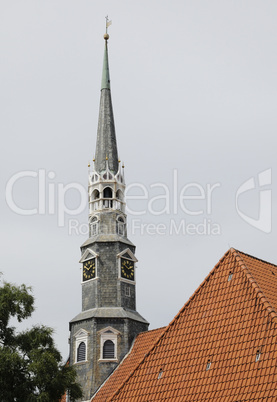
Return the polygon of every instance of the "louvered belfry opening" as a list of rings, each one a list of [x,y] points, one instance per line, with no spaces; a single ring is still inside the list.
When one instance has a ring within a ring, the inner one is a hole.
[[[107,340],[104,342],[103,349],[103,358],[106,359],[114,359],[114,344],[111,340]]]
[[[77,356],[77,362],[84,361],[86,360],[86,346],[84,342],[81,342],[79,346],[78,345]]]

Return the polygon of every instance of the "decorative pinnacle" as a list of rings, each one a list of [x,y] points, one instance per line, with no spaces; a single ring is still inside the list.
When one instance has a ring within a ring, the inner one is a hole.
[[[106,160],[108,160],[108,156],[106,154]]]
[[[90,167],[90,163],[88,163],[88,167]]]

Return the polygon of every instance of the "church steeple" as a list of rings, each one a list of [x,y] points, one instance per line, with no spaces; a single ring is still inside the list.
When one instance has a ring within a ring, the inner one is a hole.
[[[109,36],[106,32],[105,36],[104,34],[105,44],[103,65],[101,87],[101,92],[99,116],[98,125],[97,138],[95,160],[95,171],[100,174],[106,170],[107,164],[110,171],[115,175],[118,171],[119,166],[114,119],[113,114],[110,85],[110,78],[108,58],[108,42]]]
[[[108,37],[107,31],[104,36],[105,44],[99,116],[95,158],[92,171],[89,170],[88,190],[89,206],[89,237],[81,246],[81,253],[82,275],[81,279],[82,291],[82,310],[70,323],[70,364],[75,365],[79,380],[84,392],[84,400],[90,400],[91,396],[128,352],[136,335],[141,332],[147,330],[149,324],[136,310],[136,268],[135,245],[127,238],[127,217],[125,211],[125,183],[124,176],[118,156],[110,87],[110,78],[108,60]],[[107,26],[111,23],[107,19]]]
[[[103,234],[108,235],[118,235],[127,237],[125,207],[125,183],[124,178],[118,157],[113,111],[111,97],[109,68],[108,57],[108,44],[109,34],[104,34],[105,45],[102,78],[101,85],[101,92],[99,114],[94,168],[92,172],[89,176],[89,207],[90,237]],[[111,214],[107,215],[108,210],[115,211],[116,215],[112,216]],[[119,227],[122,227],[119,233]],[[97,219],[98,224],[95,223]]]

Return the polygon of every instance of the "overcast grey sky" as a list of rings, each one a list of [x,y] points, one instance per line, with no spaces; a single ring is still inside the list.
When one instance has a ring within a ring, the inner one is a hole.
[[[276,19],[277,3],[273,1],[181,1],[173,0],[129,2],[123,1],[24,0],[0,0],[1,62],[0,122],[1,132],[1,270],[6,280],[31,285],[36,299],[36,312],[28,324],[41,323],[54,327],[56,343],[66,359],[68,352],[68,321],[81,311],[80,246],[87,236],[69,232],[74,218],[79,232],[87,221],[87,209],[77,215],[65,217],[65,225],[59,228],[57,206],[61,204],[61,187],[74,182],[87,189],[87,165],[95,149],[104,43],[105,17],[108,13],[111,20],[109,50],[112,95],[119,153],[125,164],[126,182],[133,185],[132,194],[148,193],[148,200],[129,201],[129,208],[141,215],[129,214],[129,238],[137,245],[137,309],[154,328],[168,324],[217,262],[231,246],[276,264],[276,164],[277,32]],[[38,178],[23,177],[14,183],[12,199],[21,209],[41,208],[40,214],[26,215],[15,213],[5,200],[6,185],[18,173],[28,171],[35,175],[46,171],[46,198],[55,199],[55,210],[52,214],[47,200],[45,214],[38,193]],[[77,190],[68,190],[65,203],[69,209],[77,208],[81,198]],[[203,199],[180,200],[180,195],[199,196]],[[216,234],[209,234],[209,227],[216,230]],[[238,212],[236,208],[236,193],[238,197]]]

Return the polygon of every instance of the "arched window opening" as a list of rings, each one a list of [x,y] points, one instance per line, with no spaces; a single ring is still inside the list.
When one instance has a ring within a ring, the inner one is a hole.
[[[103,349],[103,359],[114,359],[115,355],[115,349],[113,341],[109,340],[107,340],[104,342]]]
[[[124,196],[123,198],[123,193],[120,189],[118,190],[117,190],[116,194],[116,198],[122,201],[123,201]]]
[[[93,201],[93,210],[97,210],[99,207],[99,201],[98,201],[100,194],[98,190],[96,188],[92,193],[91,198],[92,203]]]
[[[92,193],[92,200],[95,200],[99,198],[99,192],[96,188]]]
[[[117,219],[117,234],[123,236],[125,235],[125,219],[121,216],[120,215]]]
[[[104,190],[104,198],[112,198],[112,189],[110,187],[106,187]]]
[[[117,203],[117,207],[116,208],[123,211],[123,205],[124,197],[123,192],[119,189],[120,190],[117,190],[116,195],[117,201],[118,199]]]
[[[78,347],[77,352],[77,362],[85,361],[86,359],[86,346],[84,342],[81,342]]]
[[[112,197],[113,199],[113,193],[111,188],[110,187],[106,187],[104,190],[103,194],[104,200],[104,207],[107,208],[112,208],[113,204]]]
[[[116,360],[117,358],[117,343],[118,339],[117,339],[120,334],[120,332],[115,329],[111,327],[106,327],[100,331],[100,340],[101,344],[100,351],[100,360]]]
[[[93,236],[98,234],[98,218],[94,216],[95,217],[91,218],[90,223],[90,236]]]

